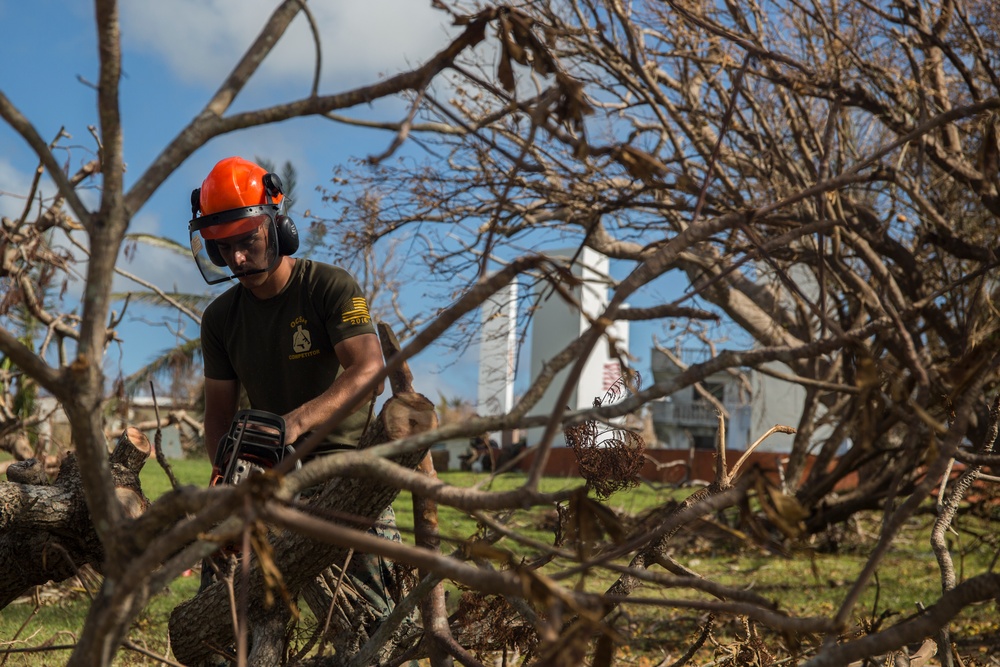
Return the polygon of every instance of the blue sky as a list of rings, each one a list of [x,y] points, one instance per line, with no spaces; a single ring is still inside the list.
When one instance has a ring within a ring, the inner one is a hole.
[[[126,0],[121,3],[124,77],[120,88],[128,185],[141,175],[162,148],[199,112],[266,20],[274,4],[271,0],[172,0],[168,2]],[[90,3],[35,0],[31,3],[0,0],[0,21],[7,29],[0,49],[8,65],[0,76],[0,88],[46,140],[54,137],[62,126],[71,137],[57,156],[73,169],[93,158],[95,143],[87,127],[97,123],[94,82],[98,71],[93,12]],[[393,138],[388,134],[350,128],[320,119],[300,119],[220,137],[198,151],[175,172],[135,217],[130,231],[164,235],[186,244],[190,194],[217,160],[229,155],[264,156],[280,164],[291,160],[300,175],[295,211],[325,212],[315,187],[329,184],[332,167],[349,159],[382,152]],[[339,92],[418,65],[458,31],[426,0],[370,0],[309,3],[324,39],[321,93]],[[314,47],[304,16],[299,16],[266,62],[234,104],[234,110],[254,108],[307,95],[313,77]],[[125,343],[108,351],[107,374],[129,374],[176,341],[176,333],[160,323],[164,312],[131,307],[119,331]],[[5,125],[0,126],[0,215],[20,215],[36,161],[25,142]],[[208,291],[191,260],[142,248],[136,260],[120,265],[167,290]],[[414,372],[426,371],[420,389],[430,395],[475,397],[476,351],[473,347],[441,373],[427,361],[416,361]],[[632,349],[646,378],[651,338],[659,326],[633,326]],[[392,101],[350,113],[363,117],[398,120],[406,114],[401,102]],[[184,337],[198,336],[195,323],[172,317]],[[612,266],[615,277],[622,277],[626,268]],[[115,289],[122,291],[136,288],[123,281]],[[45,194],[54,192],[50,183],[42,183]],[[66,298],[80,294],[78,282]],[[87,203],[98,201],[94,191]]]

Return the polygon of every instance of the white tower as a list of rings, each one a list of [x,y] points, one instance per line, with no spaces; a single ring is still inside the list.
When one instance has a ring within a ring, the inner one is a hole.
[[[588,318],[597,318],[608,305],[609,261],[607,257],[588,248],[584,248],[571,266],[572,273],[581,282],[570,291],[580,305],[580,309],[568,303],[557,294],[549,294],[546,299],[538,304],[533,316],[531,355],[531,376],[533,381],[540,375],[544,364],[590,326]],[[602,338],[591,352],[565,406],[572,410],[591,408],[595,398],[600,398],[622,373],[618,360],[610,354],[606,338]],[[548,415],[552,413],[557,399],[565,384],[569,370],[569,366],[560,372],[530,413],[534,415]],[[616,321],[607,331],[623,354],[628,354],[629,336],[628,321]],[[538,444],[544,432],[544,428],[531,428],[527,436],[528,445]],[[574,251],[551,251],[551,256],[569,259]],[[565,439],[560,431],[554,439],[554,446],[565,446]]]
[[[493,416],[505,414],[513,407],[514,395],[514,375],[516,363],[516,338],[517,284],[511,283],[494,294],[481,305],[481,327],[477,411],[480,416]],[[509,431],[498,438],[494,433],[489,435],[505,446],[509,444]]]

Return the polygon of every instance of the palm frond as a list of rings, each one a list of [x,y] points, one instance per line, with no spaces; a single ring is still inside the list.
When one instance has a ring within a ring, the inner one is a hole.
[[[284,214],[290,216],[292,207],[296,200],[297,172],[293,165],[290,161],[286,161],[282,167],[279,174],[274,162],[267,158],[263,158],[259,156],[255,156],[254,161],[265,170],[272,173],[278,173],[282,183],[282,187],[285,198],[284,203]]]
[[[217,296],[212,294],[198,294],[174,292],[163,292],[165,296],[190,309],[202,314],[205,307]],[[171,306],[173,305],[159,294],[151,291],[130,291],[126,292],[117,292],[110,295],[113,300],[122,300],[127,297],[133,302],[142,304]]]
[[[171,373],[179,368],[186,369],[194,365],[201,355],[201,344],[200,337],[183,342],[178,345],[165,349],[150,362],[127,377],[124,382],[125,392],[132,394],[141,387],[147,385],[153,378],[162,376],[167,373]]]
[[[144,233],[130,233],[125,235],[125,240],[143,244],[171,251],[189,258],[191,252],[190,248],[171,239],[165,237]]]

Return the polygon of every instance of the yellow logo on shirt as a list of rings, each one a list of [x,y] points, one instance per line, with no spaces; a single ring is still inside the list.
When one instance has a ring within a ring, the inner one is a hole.
[[[291,321],[290,325],[294,330],[292,336],[292,344],[293,354],[290,354],[288,358],[294,360],[311,357],[320,354],[320,349],[313,347],[311,332],[303,326],[308,323],[304,317],[300,316]]]
[[[363,297],[354,297],[351,301],[351,308],[343,312],[342,320],[344,323],[354,325],[369,323],[371,319],[367,303]]]
[[[307,352],[312,349],[311,334],[308,329],[303,329],[301,323],[293,335],[293,349],[295,353],[301,354]]]

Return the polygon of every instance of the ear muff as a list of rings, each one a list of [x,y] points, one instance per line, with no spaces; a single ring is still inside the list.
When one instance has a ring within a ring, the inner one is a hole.
[[[299,237],[297,229],[293,221],[288,216],[280,215],[275,218],[275,224],[277,235],[278,249],[279,255],[286,256],[294,254],[299,248]],[[272,199],[284,195],[282,182],[276,173],[267,173],[262,178],[268,202]]]
[[[206,239],[204,242],[206,254],[215,266],[221,267],[225,267],[226,263],[219,250],[216,241]]]
[[[293,255],[299,249],[299,237],[297,229],[294,223],[288,216],[282,215],[278,215],[275,220],[279,254],[285,256]]]

